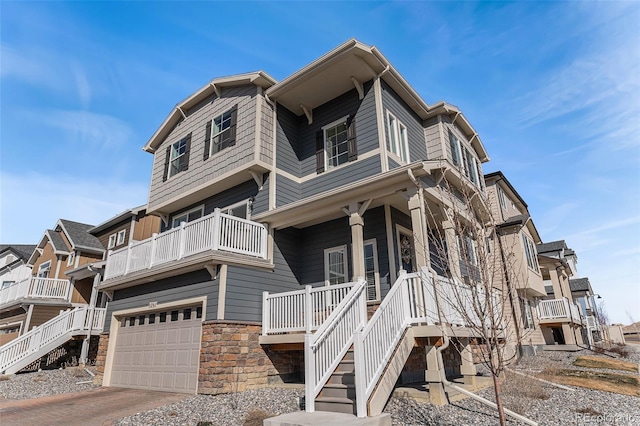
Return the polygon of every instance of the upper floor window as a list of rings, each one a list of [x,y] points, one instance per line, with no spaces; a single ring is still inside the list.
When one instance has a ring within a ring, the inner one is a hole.
[[[205,134],[205,146],[203,159],[205,160],[210,156],[221,151],[226,148],[235,145],[236,139],[237,113],[237,104],[235,106],[207,123]]]
[[[505,196],[504,192],[500,186],[497,186],[497,189],[496,189],[500,205],[501,205],[503,209],[506,209],[507,205],[506,204]]]
[[[387,111],[387,119],[389,142],[389,150],[398,157],[405,163],[409,163],[408,135],[406,126],[399,121],[394,115]]]
[[[172,221],[172,228],[178,227],[183,222],[190,222],[199,218],[203,216],[204,206],[201,205],[193,209],[174,217]]]
[[[349,117],[344,117],[325,126],[316,134],[316,156],[317,166],[316,171],[319,173],[357,159],[357,150],[355,128],[355,120]]]
[[[117,236],[118,235],[114,233],[109,236],[108,245],[108,249],[110,249],[116,246]]]
[[[450,131],[449,132],[449,139],[452,156],[452,160],[454,165],[459,166],[461,166],[461,162],[460,143],[456,136]]]
[[[69,255],[67,261],[67,266],[69,266],[73,265],[75,258],[75,253],[73,250]]]
[[[525,298],[520,297],[520,300],[523,323],[525,329],[533,329],[535,326],[530,300]]]
[[[187,136],[167,147],[166,151],[165,164],[163,179],[164,180],[188,169],[189,158],[191,142],[191,132]]]
[[[49,276],[51,265],[51,261],[48,261],[41,264],[38,269],[37,277],[42,278],[48,278]]]
[[[1,286],[0,289],[4,289],[11,286],[11,285],[15,284],[15,281],[3,281]]]
[[[125,240],[126,230],[120,230],[117,234],[117,245],[120,245],[125,243]]]
[[[535,246],[526,234],[522,234],[524,248],[528,267],[534,271],[539,272],[539,268],[537,258]]]
[[[347,248],[345,244],[334,248],[325,249],[325,278],[326,284],[331,285],[346,283],[347,281],[348,268],[347,259]]]
[[[249,210],[249,202],[250,201],[246,200],[221,209],[222,213],[245,219],[249,219],[250,215]]]

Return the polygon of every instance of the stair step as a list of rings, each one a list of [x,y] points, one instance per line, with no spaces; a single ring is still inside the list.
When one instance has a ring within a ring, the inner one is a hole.
[[[330,384],[355,384],[355,376],[354,372],[341,372],[335,371],[330,377],[327,383]]]
[[[354,362],[353,360],[344,360],[340,362],[335,371],[338,372],[351,372],[355,371],[355,367]]]
[[[318,411],[326,411],[340,413],[356,414],[356,405],[354,401],[348,398],[332,397],[322,397],[316,398],[315,405],[315,409]]]
[[[356,398],[355,385],[353,384],[329,384],[329,383],[324,386],[319,395],[319,397],[346,398],[353,400]]]
[[[354,354],[353,349],[349,349],[351,350],[348,350],[343,359],[343,361],[352,361],[353,363],[354,358]]]

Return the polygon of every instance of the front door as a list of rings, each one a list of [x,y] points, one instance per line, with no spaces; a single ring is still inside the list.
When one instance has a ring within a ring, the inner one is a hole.
[[[398,225],[397,228],[397,246],[399,261],[399,269],[408,272],[416,272],[415,250],[413,234],[411,230],[405,228]]]

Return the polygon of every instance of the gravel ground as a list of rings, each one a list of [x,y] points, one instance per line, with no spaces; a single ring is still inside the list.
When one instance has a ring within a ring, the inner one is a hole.
[[[78,370],[76,367],[64,369],[54,370],[45,370],[40,372],[26,373],[5,376],[1,376],[0,385],[0,398],[11,399],[29,399],[58,394],[84,391],[97,387],[91,383],[85,384],[77,384],[75,383],[93,380],[93,377],[83,370]]]
[[[217,396],[201,395],[190,397],[180,402],[120,419],[115,425],[137,425],[196,426],[200,421],[204,425],[262,425],[261,421],[254,423],[245,423],[253,414],[260,419],[265,417],[256,414],[256,409],[272,415],[282,414],[299,410],[295,399],[304,395],[303,388],[267,388]],[[574,387],[574,392],[559,389],[533,381],[533,383],[515,386],[538,388],[536,397],[528,399],[522,409],[525,415],[543,425],[587,424],[614,425],[640,425],[640,398]],[[493,410],[470,398],[441,407],[402,398],[392,398],[384,411],[392,415],[392,425],[439,425],[472,426],[495,425],[499,421]],[[68,392],[87,390],[95,386],[90,384],[76,385],[79,381],[89,380],[91,376],[75,369],[67,369],[17,375],[0,382],[0,397],[16,399],[23,399]],[[544,352],[535,357],[525,358],[517,368],[523,371],[540,371],[546,368],[576,368],[570,364],[579,355],[595,355],[588,350],[575,353]],[[630,356],[626,360],[640,363],[640,346],[628,345]],[[492,388],[482,390],[477,394],[492,400]],[[577,410],[589,410],[586,415]],[[588,415],[600,416],[586,419]],[[510,420],[508,424],[520,424]]]

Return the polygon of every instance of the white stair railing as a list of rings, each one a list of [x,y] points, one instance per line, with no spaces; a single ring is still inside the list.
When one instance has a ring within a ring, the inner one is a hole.
[[[108,253],[105,274],[105,279],[111,279],[167,262],[177,260],[187,256],[210,250],[218,250],[266,259],[267,255],[267,230],[265,226],[253,221],[221,213],[220,209],[216,209],[214,213],[190,222],[184,222],[178,227],[160,234],[154,234],[151,238],[137,242],[133,242],[127,247]]]
[[[37,354],[58,340],[64,338],[68,338],[76,332],[85,331],[89,329],[87,322],[88,315],[86,314],[91,310],[87,307],[78,307],[66,311],[19,337],[11,341],[0,347],[0,372],[5,372],[11,367],[23,360]],[[97,331],[101,331],[104,325],[104,320],[107,309],[101,308],[96,308],[92,330]],[[46,355],[41,353],[40,356]]]
[[[263,291],[262,331],[263,335],[305,331],[309,333],[316,330],[327,319],[356,283],[351,282],[343,284],[318,287],[305,286],[303,290],[272,294]]]
[[[354,333],[364,327],[367,318],[366,303],[366,281],[361,277],[327,319],[314,334],[306,333],[305,338],[305,406],[307,412],[315,412],[315,399],[337,367],[354,341]]]

